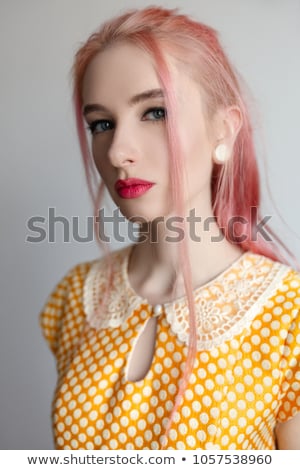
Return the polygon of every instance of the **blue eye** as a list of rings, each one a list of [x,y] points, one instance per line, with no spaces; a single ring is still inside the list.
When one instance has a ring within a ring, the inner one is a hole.
[[[92,135],[99,133],[102,133],[112,129],[114,127],[112,122],[108,120],[97,120],[92,122],[87,126]]]
[[[164,108],[160,107],[155,107],[157,108],[153,108],[149,109],[144,113],[143,118],[147,117],[146,119],[142,119],[144,120],[157,121],[164,120],[166,116],[166,111]]]

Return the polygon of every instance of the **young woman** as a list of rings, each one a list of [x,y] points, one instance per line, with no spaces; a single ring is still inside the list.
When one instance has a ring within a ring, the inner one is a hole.
[[[129,12],[104,24],[77,52],[74,67],[74,94],[78,131],[89,186],[97,212],[104,184],[124,217],[140,225],[140,237],[138,242],[93,261],[76,266],[60,282],[48,300],[41,317],[43,332],[56,356],[59,377],[53,403],[53,423],[56,448],[74,449],[299,449],[300,401],[300,276],[283,262],[283,248],[259,215],[259,182],[251,127],[246,105],[236,76],[218,41],[214,30],[172,10],[147,8]],[[91,152],[85,130],[86,124],[91,133]],[[102,180],[95,179],[95,167]]]

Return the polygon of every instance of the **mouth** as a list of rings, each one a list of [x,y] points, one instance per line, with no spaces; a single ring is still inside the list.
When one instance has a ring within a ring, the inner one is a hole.
[[[120,197],[126,199],[137,198],[141,196],[147,192],[154,184],[154,183],[144,180],[134,178],[130,178],[125,180],[118,180],[115,185],[115,189]]]

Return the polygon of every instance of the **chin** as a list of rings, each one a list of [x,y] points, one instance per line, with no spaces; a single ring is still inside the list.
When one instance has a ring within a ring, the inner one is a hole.
[[[126,208],[119,206],[119,208],[123,216],[132,223],[136,223],[142,226],[142,225],[151,223],[155,222],[158,223],[162,223],[166,218],[170,212],[169,210],[164,211],[160,210],[155,211],[154,208],[149,209],[144,207],[143,209],[133,211],[132,209]]]

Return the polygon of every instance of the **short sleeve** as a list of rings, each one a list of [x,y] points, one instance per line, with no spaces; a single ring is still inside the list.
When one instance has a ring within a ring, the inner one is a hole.
[[[84,280],[89,269],[91,263],[84,263],[73,267],[60,281],[49,296],[40,314],[40,325],[44,336],[52,352],[56,355],[59,347],[63,341],[66,343],[65,347],[67,348],[69,342],[74,342],[79,333],[80,326],[85,315],[82,301]]]
[[[287,334],[283,348],[281,363],[281,369],[283,373],[283,380],[281,386],[281,399],[277,417],[279,422],[283,422],[295,416],[300,410],[300,311],[295,309],[295,314]]]

